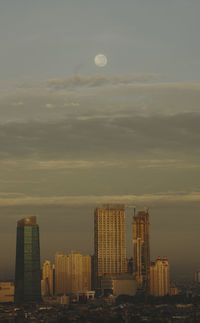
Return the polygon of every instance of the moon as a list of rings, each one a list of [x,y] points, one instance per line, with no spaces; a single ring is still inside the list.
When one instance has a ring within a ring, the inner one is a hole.
[[[103,54],[100,54],[96,55],[94,59],[95,65],[99,67],[103,67],[106,66],[107,62],[107,57]]]

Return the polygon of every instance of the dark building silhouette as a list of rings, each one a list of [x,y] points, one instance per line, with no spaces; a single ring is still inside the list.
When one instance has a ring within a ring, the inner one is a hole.
[[[138,288],[141,289],[148,291],[149,290],[150,270],[150,254],[149,231],[149,227],[150,225],[149,220],[149,216],[148,211],[139,211],[136,216],[135,214],[133,217],[133,273],[135,274],[138,285]]]
[[[36,216],[32,216],[23,219],[17,222],[17,230],[16,253],[15,281],[15,303],[21,303],[32,302],[41,300],[41,282],[40,259],[40,255],[39,232],[39,227],[36,221]]]

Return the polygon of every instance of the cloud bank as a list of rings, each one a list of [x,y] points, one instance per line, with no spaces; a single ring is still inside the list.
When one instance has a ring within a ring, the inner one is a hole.
[[[75,75],[65,79],[59,79],[59,78],[47,80],[47,85],[56,89],[65,89],[77,87],[96,87],[108,85],[117,85],[124,84],[126,85],[136,83],[142,83],[154,81],[158,79],[160,75],[156,74],[151,73],[153,74],[136,74],[118,75],[114,76],[98,75],[91,76]]]
[[[200,192],[192,192],[188,193],[182,192],[168,192],[164,193],[156,194],[132,195],[104,195],[100,196],[94,195],[84,196],[54,196],[42,197],[20,196],[20,194],[14,193],[6,195],[5,193],[0,193],[0,207],[11,206],[26,206],[30,205],[35,206],[55,205],[70,206],[82,206],[91,205],[95,206],[103,204],[112,203],[121,203],[125,204],[127,208],[135,206],[140,205],[146,206],[154,208],[165,206],[178,205],[183,205],[183,203],[198,203],[200,200]]]
[[[200,122],[200,114],[196,113],[186,113],[169,116],[157,115],[147,116],[136,116],[130,111],[129,115],[100,117],[81,118],[69,118],[65,120],[57,120],[53,122],[41,122],[37,121],[17,122],[13,122],[0,125],[0,146],[1,144],[0,158],[17,158],[28,157],[36,155],[42,158],[59,159],[63,157],[72,158],[81,154],[82,159],[98,156],[114,156],[118,155],[123,156],[129,156],[135,153],[152,153],[156,150],[163,152],[181,152],[190,153],[194,152],[199,155],[200,150],[199,146],[200,138],[199,126]]]

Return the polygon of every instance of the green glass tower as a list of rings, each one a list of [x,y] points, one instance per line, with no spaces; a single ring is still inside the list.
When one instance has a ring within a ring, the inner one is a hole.
[[[40,259],[40,255],[39,232],[39,227],[35,216],[31,216],[23,219],[17,222],[17,230],[16,253],[15,281],[15,303],[37,302],[41,301],[41,282]]]

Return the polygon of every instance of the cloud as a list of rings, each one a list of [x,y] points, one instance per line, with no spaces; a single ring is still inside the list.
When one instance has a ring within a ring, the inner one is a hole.
[[[166,159],[162,158],[164,159],[159,159],[155,160],[155,159],[140,160],[136,160],[136,164],[138,168],[146,168],[144,169],[151,168],[156,169],[161,168],[161,169],[165,168],[182,169],[196,169],[200,168],[200,164],[199,160],[193,161],[187,160],[189,159],[184,160],[176,159]]]
[[[15,199],[21,198],[25,198],[26,197],[25,194],[17,192],[16,193],[10,192],[11,193],[7,192],[0,192],[0,199],[4,199],[8,198],[8,199],[12,198],[10,199],[14,198]]]
[[[44,106],[47,108],[51,108],[50,109],[55,107],[56,106],[50,103],[48,103]]]
[[[148,82],[156,80],[159,78],[159,74],[155,74],[151,73],[153,74],[136,74],[118,75],[109,77],[109,76],[104,75],[100,75],[88,76],[88,77],[81,75],[74,75],[66,79],[51,79],[47,80],[47,85],[54,88],[59,89],[64,89],[76,87],[96,87],[106,85],[128,84]]]
[[[78,107],[81,105],[77,102],[71,102],[67,103],[63,103],[65,104],[62,106],[67,107]]]
[[[40,161],[36,161],[30,160],[30,162],[28,162],[28,168],[33,169],[41,169],[45,170],[50,169],[50,170],[69,169],[88,169],[97,168],[114,167],[118,167],[122,166],[122,162],[118,161],[106,161],[96,160],[92,161],[86,160],[54,160]],[[24,161],[21,162],[25,162],[25,159]]]
[[[91,160],[66,159],[61,160],[57,159],[53,160],[39,160],[35,158],[15,159],[4,159],[0,160],[0,164],[1,168],[8,169],[8,168],[30,170],[64,170],[89,169],[114,168],[130,168],[134,166],[138,169],[177,169],[200,169],[200,160],[180,159],[169,159],[162,157],[162,159],[148,159],[126,158],[122,158],[119,160],[112,159],[110,160],[99,160],[95,159]],[[7,180],[2,180],[1,178],[0,182],[9,183],[9,182],[13,183],[13,179]],[[24,180],[19,183],[38,183],[38,181],[24,181]]]
[[[97,206],[102,204],[113,203],[121,203],[125,204],[128,208],[133,206],[142,205],[152,208],[160,207],[165,205],[169,205],[186,203],[194,203],[199,202],[200,198],[200,192],[193,192],[189,193],[179,192],[168,192],[164,193],[156,194],[132,195],[103,195],[99,196],[95,195],[81,196],[63,196],[33,197],[29,196],[19,197],[14,198],[15,193],[10,194],[10,196],[3,197],[0,193],[0,207],[10,206],[39,205],[37,206],[54,205],[71,206],[88,205],[92,205]]]
[[[45,81],[40,89],[26,88],[2,94],[0,98],[1,121],[0,128],[0,160],[21,159],[34,160],[35,164],[30,162],[31,167],[39,169],[79,169],[94,168],[94,160],[97,168],[105,167],[101,164],[101,160],[111,164],[114,160],[120,161],[117,167],[130,167],[131,162],[136,168],[153,169],[163,168],[178,169],[198,169],[198,163],[200,156],[199,142],[200,138],[199,130],[200,116],[198,103],[200,99],[200,83],[161,83],[157,82],[144,83],[145,78],[153,81],[153,76],[140,75],[141,83],[129,83],[139,78],[134,75],[104,76],[72,77],[67,79],[67,87],[75,83],[75,89],[62,91],[58,91],[53,86],[47,87]],[[13,106],[13,102],[19,103],[17,108]],[[94,86],[100,82],[102,86]],[[45,163],[39,165],[38,160]],[[76,84],[81,87],[76,90]]]
[[[0,160],[0,166],[5,169],[11,168],[16,169],[22,168],[25,170],[63,170],[67,169],[71,170],[82,169],[93,169],[111,167],[124,167],[124,163],[122,161],[118,161],[112,160],[111,161],[105,160],[53,160],[39,160],[31,158],[31,159],[27,158],[25,159],[14,159],[16,160],[10,159]],[[30,181],[21,181],[19,182],[28,183],[39,183],[35,180],[36,181],[32,181],[28,180]],[[11,179],[9,182],[13,182]],[[3,181],[4,182],[8,182],[7,181]],[[2,182],[2,181],[1,179],[0,182]]]
[[[81,86],[77,88],[76,86],[59,91],[53,86],[48,86],[45,82],[42,87],[37,89],[33,88],[19,88],[0,93],[0,101],[1,123],[13,121],[23,121],[37,120],[47,122],[70,118],[70,120],[74,118],[87,118],[94,119],[98,117],[107,118],[122,116],[129,118],[140,116],[162,115],[169,116],[178,114],[199,112],[199,107],[197,103],[200,101],[200,83],[189,84],[181,83],[162,83],[157,82],[143,83],[124,83],[107,83],[101,86]],[[113,80],[115,77],[111,77],[103,76],[103,79]],[[88,80],[84,78],[83,84],[88,84]],[[123,75],[119,77],[123,80]],[[96,78],[91,76],[90,79]]]
[[[15,103],[14,101],[13,106],[20,106],[18,107],[23,106],[24,106],[24,102],[20,101],[16,102]]]
[[[157,151],[168,153],[175,153],[179,152],[198,155],[200,152],[199,144],[200,138],[199,128],[200,120],[200,114],[194,113],[179,114],[170,116],[160,115],[144,116],[136,116],[130,112],[129,116],[112,116],[93,118],[90,119],[70,118],[48,122],[31,121],[27,122],[13,122],[0,125],[0,146],[1,144],[0,158],[6,159],[10,159],[11,156],[19,158],[38,156],[43,159],[74,159],[81,155],[83,159],[87,160],[91,157],[102,160],[101,156],[123,156],[134,156],[135,153],[153,153]]]

